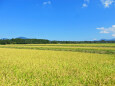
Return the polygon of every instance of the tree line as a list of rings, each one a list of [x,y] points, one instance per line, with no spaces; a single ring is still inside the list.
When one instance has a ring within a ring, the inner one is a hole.
[[[52,41],[45,39],[21,39],[18,38],[14,39],[0,39],[0,44],[4,44],[2,45],[7,44],[73,44],[86,43],[115,43],[115,41],[103,41],[105,40],[97,41]]]
[[[0,39],[0,44],[47,44],[51,41],[44,39],[21,39],[18,38],[14,39],[7,39],[3,40],[5,39]]]

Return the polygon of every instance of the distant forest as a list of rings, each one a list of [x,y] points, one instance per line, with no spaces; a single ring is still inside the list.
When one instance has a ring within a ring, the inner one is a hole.
[[[4,45],[7,44],[73,44],[86,43],[115,43],[115,41],[103,41],[105,40],[97,41],[52,41],[44,39],[21,39],[17,38],[15,39],[0,39],[0,44]]]

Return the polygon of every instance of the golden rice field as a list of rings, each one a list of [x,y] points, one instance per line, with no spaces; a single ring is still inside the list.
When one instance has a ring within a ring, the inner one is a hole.
[[[115,86],[115,44],[65,44],[38,44],[26,44],[24,45],[0,45],[0,86]]]

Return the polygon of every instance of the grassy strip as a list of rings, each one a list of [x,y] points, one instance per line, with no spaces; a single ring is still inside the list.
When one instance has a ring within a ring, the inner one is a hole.
[[[65,47],[63,46],[70,47],[115,47],[115,44],[113,42],[112,44],[110,43],[108,44],[25,44],[22,46],[60,46]]]
[[[18,46],[20,47],[16,46],[0,46],[0,48],[11,48],[24,49],[30,49],[43,50],[48,50],[61,51],[67,51],[80,52],[93,53],[106,54],[115,54],[115,51],[113,50],[105,50],[103,49],[104,50],[100,49],[102,50],[96,49],[92,49],[78,48],[63,48],[63,47],[61,48],[57,48],[53,47],[55,48],[45,47],[24,47]]]

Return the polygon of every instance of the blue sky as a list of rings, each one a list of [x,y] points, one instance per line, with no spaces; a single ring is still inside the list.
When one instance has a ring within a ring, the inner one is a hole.
[[[46,39],[53,40],[69,40],[77,41],[84,40],[98,40],[104,38],[108,39],[115,38],[115,0],[0,0],[0,38],[13,38],[23,36],[23,37],[34,38]]]

